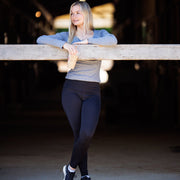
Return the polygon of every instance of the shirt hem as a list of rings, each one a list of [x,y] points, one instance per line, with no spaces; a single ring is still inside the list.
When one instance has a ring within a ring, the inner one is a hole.
[[[100,81],[90,80],[77,78],[67,78],[67,77],[64,79],[71,80],[75,80],[80,81],[91,82],[100,83]]]

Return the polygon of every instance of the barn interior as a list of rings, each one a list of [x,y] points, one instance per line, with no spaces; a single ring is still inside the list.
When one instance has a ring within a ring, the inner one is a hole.
[[[90,152],[90,166],[93,179],[119,179],[129,180],[133,179],[166,180],[175,180],[180,178],[180,84],[180,61],[172,60],[149,61],[143,60],[136,61],[127,60],[109,62],[110,68],[105,71],[105,78],[102,74],[101,92],[102,104],[99,122]],[[61,92],[66,73],[61,68],[62,64],[52,61],[35,61],[0,61],[0,169],[0,179],[4,180],[11,179],[58,179],[63,177],[58,169],[67,161],[71,151],[71,146],[73,139],[71,130],[61,104]],[[180,44],[180,0],[87,0],[92,9],[96,29],[104,28],[118,38],[118,44]],[[0,44],[36,44],[37,37],[44,34],[52,34],[68,30],[68,21],[69,7],[75,1],[69,0],[0,0]]]

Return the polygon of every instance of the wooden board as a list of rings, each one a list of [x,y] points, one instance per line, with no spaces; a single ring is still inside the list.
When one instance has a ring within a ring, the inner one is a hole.
[[[132,45],[123,45],[109,46],[87,45],[78,45],[77,47],[79,51],[79,60],[180,60],[180,44],[154,44],[150,45],[146,44],[134,44]],[[20,44],[22,45],[0,45],[0,60],[28,60],[32,61],[33,60],[66,60],[68,55],[67,51],[62,49],[47,45],[26,45]]]

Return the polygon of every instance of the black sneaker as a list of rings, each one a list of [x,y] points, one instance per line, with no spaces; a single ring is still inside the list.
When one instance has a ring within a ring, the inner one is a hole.
[[[90,176],[87,175],[83,177],[82,176],[81,180],[91,180]]]
[[[76,172],[73,173],[68,170],[68,166],[66,164],[63,168],[64,177],[63,180],[73,180],[75,173]]]

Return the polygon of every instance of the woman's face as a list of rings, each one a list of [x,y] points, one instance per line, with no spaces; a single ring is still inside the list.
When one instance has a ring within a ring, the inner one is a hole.
[[[82,26],[84,23],[84,16],[81,9],[79,5],[76,5],[72,7],[71,10],[71,22],[76,26]]]

